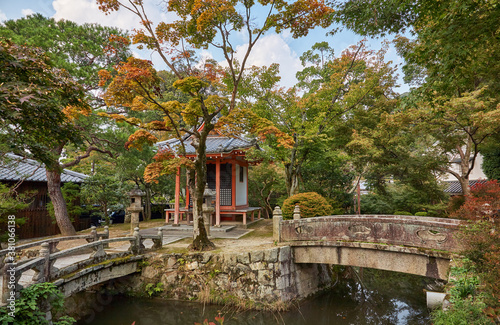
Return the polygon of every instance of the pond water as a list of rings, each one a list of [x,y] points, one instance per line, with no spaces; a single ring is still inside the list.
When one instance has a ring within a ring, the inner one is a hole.
[[[205,318],[212,322],[219,313],[225,317],[224,325],[259,325],[284,324],[288,325],[377,324],[430,324],[429,313],[426,307],[424,288],[436,282],[427,278],[390,272],[364,269],[360,272],[350,268],[345,270],[336,282],[334,288],[325,293],[304,301],[287,312],[281,312],[241,311],[231,307],[212,305],[205,305],[193,302],[168,301],[142,298],[114,297],[111,303],[105,306],[105,310],[93,316],[81,320],[77,325],[131,325],[134,321],[136,325],[191,325],[197,322],[201,324]]]

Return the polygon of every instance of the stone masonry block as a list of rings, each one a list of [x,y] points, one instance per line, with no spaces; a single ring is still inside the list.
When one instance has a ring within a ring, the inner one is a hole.
[[[224,264],[228,266],[228,267],[232,267],[236,265],[237,263],[237,259],[235,254],[224,254],[223,257]]]
[[[265,251],[265,260],[269,262],[270,263],[274,263],[278,261],[278,258],[279,248],[275,248]]]
[[[198,268],[199,263],[196,261],[189,263],[186,264],[186,269],[189,270],[194,270]]]
[[[258,251],[256,252],[251,252],[250,254],[251,262],[261,262],[264,258],[264,251]]]
[[[279,262],[283,262],[288,261],[286,262],[290,261],[291,257],[291,248],[288,246],[284,247],[281,247],[279,253],[279,259],[278,257]]]
[[[166,263],[167,268],[171,268],[176,264],[177,260],[175,257],[169,257],[167,261],[167,265]]]
[[[237,262],[243,264],[249,264],[250,262],[250,254],[248,253],[242,253],[237,255]]]

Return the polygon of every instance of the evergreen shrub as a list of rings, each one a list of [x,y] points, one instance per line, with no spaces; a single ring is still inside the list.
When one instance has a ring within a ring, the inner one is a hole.
[[[333,211],[332,207],[324,197],[315,192],[307,192],[294,195],[286,199],[283,204],[283,219],[293,219],[293,212],[295,205],[299,205],[300,209],[301,218],[308,218],[312,217],[321,216],[331,215]]]
[[[426,212],[422,212],[424,211],[415,213],[415,216],[426,216],[430,215]]]
[[[394,215],[399,215],[412,216],[413,214],[407,211],[396,211],[395,210]]]

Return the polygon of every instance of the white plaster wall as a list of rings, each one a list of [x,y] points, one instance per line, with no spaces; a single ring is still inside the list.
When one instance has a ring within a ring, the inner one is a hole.
[[[243,167],[243,182],[240,182],[240,166],[236,164],[236,205],[246,205],[247,203],[247,167]]]
[[[483,159],[482,155],[480,154],[479,154],[476,159],[474,168],[473,169],[469,177],[470,180],[487,179],[487,178],[482,169]]]
[[[474,167],[470,175],[469,176],[469,180],[477,180],[481,179],[486,180],[487,178],[482,169],[483,158],[481,154],[478,154],[475,161]],[[456,177],[449,173],[447,173],[443,175],[443,180],[446,181],[457,181]],[[460,173],[460,167],[458,163],[453,163],[451,167],[453,171]]]

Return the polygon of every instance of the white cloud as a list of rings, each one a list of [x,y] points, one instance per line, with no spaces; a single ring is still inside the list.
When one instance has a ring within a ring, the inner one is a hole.
[[[55,12],[53,18],[57,20],[63,19],[73,21],[79,24],[88,23],[98,23],[104,26],[117,27],[130,32],[134,29],[141,29],[140,19],[134,13],[122,8],[118,11],[114,11],[107,15],[100,11],[95,0],[53,0],[53,5]],[[149,20],[156,24],[161,21],[172,21],[173,14],[162,11],[158,0],[144,0],[144,6]],[[159,70],[165,65],[159,56],[148,50],[139,50],[133,47],[133,55],[138,58],[152,60]]]
[[[269,66],[273,63],[278,63],[280,66],[281,85],[287,87],[293,86],[297,81],[295,77],[296,72],[302,69],[299,57],[290,47],[285,41],[282,35],[274,34],[270,34],[259,40],[252,50],[252,51],[247,62],[247,68],[253,65],[258,66]],[[247,48],[247,44],[245,44],[237,47],[236,57],[240,62],[242,61]]]
[[[114,11],[107,15],[100,11],[95,0],[54,0],[52,4],[56,13],[54,14],[53,18],[57,20],[62,19],[70,20],[80,24],[87,23],[98,23],[102,25],[116,27],[131,31],[132,29],[141,27],[139,18],[136,15],[125,9],[120,9],[118,12]],[[148,14],[148,18],[154,22],[158,22],[167,15],[162,13],[157,1],[153,0],[145,0],[145,9]]]
[[[6,21],[7,19],[7,17],[5,13],[3,13],[0,9],[0,22]]]
[[[31,9],[22,9],[21,12],[23,16],[27,16],[35,14],[35,12]]]

